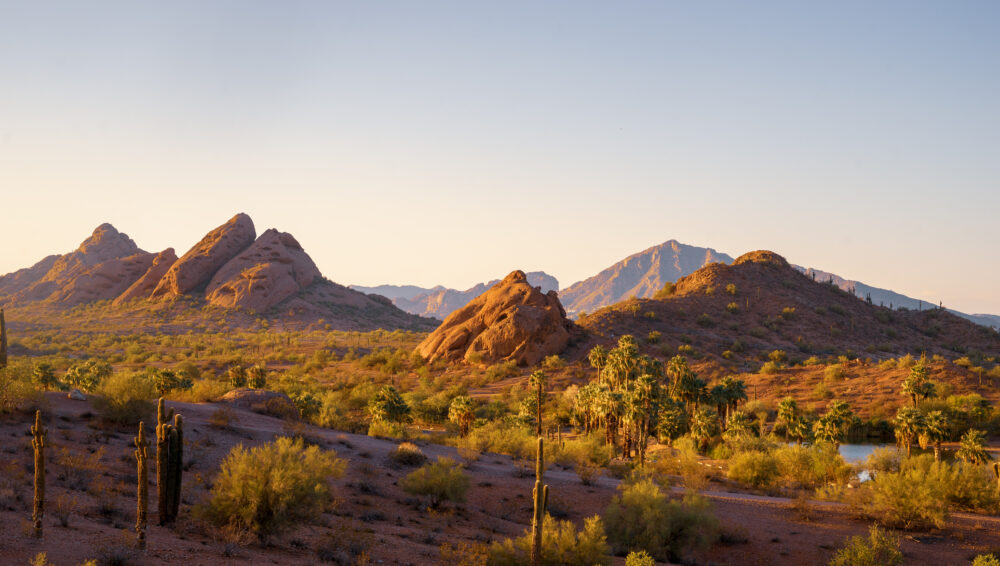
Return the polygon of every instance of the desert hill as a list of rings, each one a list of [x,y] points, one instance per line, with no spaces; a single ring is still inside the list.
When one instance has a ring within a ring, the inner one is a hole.
[[[920,311],[894,310],[865,302],[832,284],[818,282],[789,265],[781,256],[764,250],[741,255],[732,265],[714,263],[678,280],[674,292],[659,299],[635,299],[618,303],[580,319],[577,323],[592,334],[591,344],[609,341],[624,334],[632,334],[668,356],[680,350],[738,369],[756,369],[769,351],[784,350],[791,356],[805,357],[815,354],[855,354],[878,359],[900,354],[925,352],[953,358],[976,351],[991,356],[1000,353],[1000,334],[937,308]],[[573,355],[581,356],[588,345],[579,345]]]
[[[542,292],[541,288],[532,286],[523,271],[515,271],[451,315],[417,347],[416,351],[431,362],[440,359],[450,361],[479,361],[489,363],[512,360],[521,365],[536,365],[546,356],[561,353],[568,343],[573,325],[567,318],[555,291]]]
[[[108,312],[95,315],[112,317],[127,312],[129,316],[141,321],[144,312],[164,314],[157,305],[183,299],[198,307],[215,307],[223,312],[239,311],[248,316],[233,317],[252,322],[258,317],[281,317],[283,321],[306,323],[321,320],[332,328],[345,329],[401,328],[430,331],[435,322],[402,312],[384,298],[365,295],[325,279],[299,242],[290,234],[269,229],[258,237],[252,219],[242,212],[215,229],[179,258],[171,247],[159,253],[144,252],[127,236],[108,224],[102,224],[74,251],[64,255],[49,256],[32,267],[0,277],[0,305],[13,309],[41,309],[50,314],[87,305],[106,304]]]
[[[732,263],[732,258],[713,249],[696,247],[670,240],[628,257],[592,277],[574,284],[560,292],[560,298],[570,316],[613,304],[635,296],[639,298],[650,297],[668,282],[672,282],[706,265],[719,262]]]
[[[409,313],[443,320],[455,311],[463,307],[502,280],[495,279],[485,283],[480,283],[464,291],[437,286],[428,289],[415,286],[380,285],[376,287],[350,286],[350,288],[365,293],[382,295],[390,299],[395,306]],[[555,277],[539,271],[526,273],[527,280],[530,285],[541,288],[542,293],[552,290],[559,291],[559,282]]]

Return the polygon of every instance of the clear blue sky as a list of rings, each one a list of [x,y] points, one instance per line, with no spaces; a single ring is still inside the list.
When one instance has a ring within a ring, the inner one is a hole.
[[[47,254],[72,250],[98,223],[111,222],[151,252],[173,245],[179,254],[239,210],[251,214],[260,232],[271,226],[294,234],[330,279],[345,284],[409,283],[463,288],[517,269],[548,271],[567,286],[637,251],[671,238],[736,255],[752,249],[773,249],[793,261],[970,312],[1000,312],[998,212],[1000,203],[1000,3],[994,2],[409,2],[128,2],[0,2],[0,207],[4,232],[0,273],[28,266]]]

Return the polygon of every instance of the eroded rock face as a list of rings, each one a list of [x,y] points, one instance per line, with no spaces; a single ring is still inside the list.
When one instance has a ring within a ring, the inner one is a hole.
[[[546,356],[560,353],[568,344],[570,324],[554,290],[544,293],[529,284],[523,271],[514,271],[490,289],[451,315],[417,347],[417,352],[431,361],[442,359],[450,361],[468,360],[470,356],[478,354],[485,363],[513,360],[522,365],[536,365]]]
[[[177,296],[202,291],[219,269],[254,242],[256,234],[253,222],[248,215],[240,213],[221,226],[211,231],[197,244],[170,267],[154,289],[152,296]]]
[[[249,247],[225,264],[212,278],[206,289],[206,298],[210,303],[220,306],[251,309],[259,312],[267,310],[292,296],[321,278],[319,270],[292,235],[269,229]]]
[[[153,255],[143,251],[125,234],[117,231],[112,225],[106,223],[97,227],[92,234],[74,251],[64,255],[47,258],[26,272],[21,273],[22,284],[28,277],[37,276],[41,269],[48,266],[43,276],[18,291],[13,298],[15,302],[41,301],[45,300],[73,305],[92,301],[113,299],[132,283],[151,263]]]
[[[122,293],[114,300],[113,305],[117,306],[132,300],[148,298],[172,265],[178,260],[173,248],[168,248],[155,256],[149,268]]]

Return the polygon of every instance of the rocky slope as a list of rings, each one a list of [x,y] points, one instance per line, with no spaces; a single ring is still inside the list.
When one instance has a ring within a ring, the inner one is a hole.
[[[258,316],[294,319],[303,322],[321,319],[333,328],[347,329],[402,328],[421,330],[433,328],[435,322],[402,312],[384,298],[356,292],[326,280],[294,236],[270,228],[257,238],[253,221],[245,214],[239,214],[209,233],[178,260],[172,248],[156,254],[140,250],[132,240],[109,224],[102,224],[76,251],[60,256],[50,256],[32,267],[0,277],[0,304],[15,307],[38,305],[59,308],[110,300],[112,308],[128,308],[129,317],[141,317],[141,305],[183,298],[197,305],[236,309]]]
[[[485,283],[481,283],[463,291],[438,286],[428,289],[412,286],[402,286],[384,285],[375,287],[351,286],[352,289],[371,294],[378,294],[389,298],[397,307],[409,313],[443,320],[453,312],[463,307],[501,281],[497,279]],[[543,293],[559,289],[559,283],[557,279],[543,272],[530,272],[526,274],[528,284],[540,288]]]
[[[451,315],[417,347],[416,352],[431,361],[442,359],[451,361],[480,359],[484,363],[513,360],[522,365],[535,365],[546,356],[560,353],[567,345],[573,325],[567,318],[555,291],[544,293],[529,283],[524,272],[515,270],[504,279]]]
[[[709,265],[677,281],[675,294],[657,300],[638,299],[621,302],[580,319],[578,323],[592,335],[590,343],[607,342],[623,334],[633,334],[666,356],[688,347],[696,356],[712,358],[735,370],[757,367],[772,350],[783,350],[794,356],[853,353],[875,359],[921,352],[953,358],[972,352],[1000,355],[1000,333],[969,322],[942,309],[916,310],[894,310],[861,300],[833,284],[821,283],[795,269],[777,254],[762,251],[745,254],[730,265],[720,263]],[[573,354],[580,357],[587,344]]]
[[[592,277],[574,284],[560,292],[560,298],[571,316],[613,304],[632,297],[644,298],[652,296],[668,282],[672,282],[706,265],[717,262],[731,263],[734,259],[711,248],[703,248],[682,244],[673,239],[626,258]]]

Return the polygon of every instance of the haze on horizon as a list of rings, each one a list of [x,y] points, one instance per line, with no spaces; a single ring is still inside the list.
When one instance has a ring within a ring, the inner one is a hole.
[[[97,225],[109,221],[149,252],[174,247],[180,255],[208,231],[242,210],[253,217],[259,233],[270,226],[294,234],[327,277],[342,284],[439,284],[462,289],[517,269],[552,273],[564,288],[636,252],[671,238],[737,256],[752,249],[772,249],[792,261],[971,313],[1000,313],[1000,240],[996,233],[1000,171],[1000,5],[992,2],[688,3],[249,2],[0,2],[0,202],[6,243],[0,257],[0,274],[32,265],[44,256],[73,250]]]

